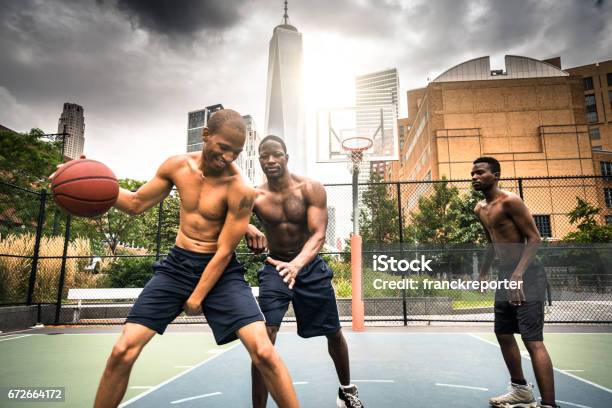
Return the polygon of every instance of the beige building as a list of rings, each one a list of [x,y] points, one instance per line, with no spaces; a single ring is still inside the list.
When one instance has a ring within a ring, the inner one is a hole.
[[[467,61],[449,69],[423,88],[408,91],[408,118],[402,121],[409,129],[400,153],[400,160],[387,175],[390,180],[437,180],[444,178],[455,180],[469,180],[473,160],[480,156],[494,156],[502,163],[502,177],[587,176],[595,174],[589,127],[585,122],[585,101],[582,78],[574,76],[560,69],[560,59],[544,61],[518,56],[505,56],[505,70],[491,70],[489,56]],[[563,186],[549,181],[526,181],[523,186],[524,199],[534,215],[544,235],[559,239],[572,229],[566,215],[576,204],[575,196],[586,198],[597,205],[605,192],[590,179],[580,179]],[[413,210],[420,196],[431,189],[428,183],[412,185],[406,205],[407,212]],[[508,185],[504,188],[519,190],[517,185]],[[462,187],[465,192],[470,188],[468,182]],[[554,197],[562,191],[564,198]]]
[[[564,70],[573,76],[582,77],[584,90],[585,111],[585,121],[589,126],[589,132],[592,144],[594,150],[599,150],[612,151],[612,60],[601,62]]]

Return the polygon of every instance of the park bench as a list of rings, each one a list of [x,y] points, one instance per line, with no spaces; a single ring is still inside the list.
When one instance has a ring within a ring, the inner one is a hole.
[[[133,301],[139,296],[143,289],[144,288],[72,288],[68,290],[67,300],[77,301],[76,307],[74,309],[72,322],[77,323],[80,319],[81,312],[84,307],[111,307],[114,305],[108,304],[83,304],[83,301],[96,301],[119,300],[128,300]],[[251,287],[253,294],[256,298],[259,296],[259,287]],[[117,304],[116,306],[125,307],[125,304]]]

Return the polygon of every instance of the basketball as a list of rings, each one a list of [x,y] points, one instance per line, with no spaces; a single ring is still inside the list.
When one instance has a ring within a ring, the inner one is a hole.
[[[87,217],[95,217],[103,214],[113,206],[117,199],[119,191],[119,186],[115,174],[107,166],[100,162],[88,159],[78,159],[70,162],[60,167],[53,178],[52,183],[52,190],[55,201],[59,206],[72,215]]]

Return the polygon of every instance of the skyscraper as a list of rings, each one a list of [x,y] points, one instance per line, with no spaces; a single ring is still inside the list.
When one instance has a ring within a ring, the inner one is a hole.
[[[64,103],[63,107],[63,111],[59,119],[58,126],[58,133],[62,133],[65,130],[68,134],[64,140],[64,156],[73,159],[78,159],[83,152],[84,144],[84,134],[85,128],[83,107],[77,104],[71,103]]]
[[[285,12],[282,23],[274,28],[272,37],[269,44],[269,58],[266,101],[265,134],[274,134],[284,139],[287,146],[292,171],[302,175],[306,174],[306,155],[304,121],[304,104],[302,78],[302,36],[294,26],[289,24],[289,19],[287,11],[287,1],[285,1]]]
[[[188,113],[187,140],[186,152],[201,151],[203,146],[202,133],[204,127],[206,123],[206,112],[205,108],[200,110],[192,111]]]
[[[366,128],[370,126],[374,123],[379,123],[381,114],[383,117],[384,128],[389,129],[394,127],[396,123],[399,109],[398,104],[399,78],[396,67],[380,71],[357,76],[355,82],[356,87],[357,129],[361,127]],[[371,172],[375,172],[384,177],[386,162],[368,162],[364,161],[360,166],[359,182],[368,182]],[[382,149],[376,146],[374,148],[387,154],[392,154],[393,148],[397,150],[398,146],[393,146],[388,143],[393,143],[394,138],[393,135],[388,135],[384,139],[380,138],[374,143],[384,143]],[[395,110],[388,110],[382,111],[374,107],[378,106],[395,104]]]
[[[253,186],[259,185],[263,180],[263,173],[259,164],[258,156],[258,148],[260,140],[253,118],[249,115],[243,116],[246,126],[246,133],[247,133],[244,147],[242,152],[237,158],[236,162],[244,178]]]

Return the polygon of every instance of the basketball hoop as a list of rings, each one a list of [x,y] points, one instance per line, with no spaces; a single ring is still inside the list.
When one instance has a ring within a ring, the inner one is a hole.
[[[373,140],[369,138],[361,136],[354,136],[344,139],[342,142],[342,148],[347,151],[353,166],[353,169],[357,168],[363,159],[363,153],[367,150],[373,146]]]

